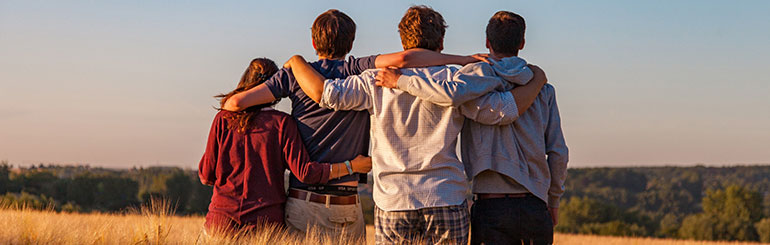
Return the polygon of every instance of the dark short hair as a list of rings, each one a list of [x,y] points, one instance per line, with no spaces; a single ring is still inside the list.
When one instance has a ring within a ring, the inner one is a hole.
[[[430,50],[437,50],[441,47],[447,26],[441,14],[426,5],[411,6],[406,12],[399,23],[398,28],[404,50],[415,48],[422,48]]]
[[[355,36],[356,26],[355,22],[346,14],[336,9],[331,9],[317,16],[311,28],[312,34],[312,40],[314,41],[317,54],[323,56],[334,58],[344,57],[351,50]]]
[[[519,47],[524,41],[524,36],[526,27],[524,18],[517,14],[507,11],[497,11],[490,19],[486,28],[486,35],[491,47],[495,52],[507,54],[518,54]]]

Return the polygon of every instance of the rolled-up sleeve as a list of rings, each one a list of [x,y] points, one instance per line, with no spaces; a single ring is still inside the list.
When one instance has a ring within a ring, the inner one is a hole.
[[[567,176],[568,152],[568,148],[565,141],[561,126],[561,122],[554,89],[550,84],[546,84],[544,89],[548,91],[550,95],[549,102],[549,108],[548,121],[546,125],[545,137],[547,161],[549,166],[551,177],[551,181],[548,193],[548,206],[554,208],[558,208],[560,198],[566,190],[564,184]]]
[[[370,93],[371,89],[371,84],[374,79],[373,72],[368,71],[360,75],[350,76],[344,79],[327,79],[324,84],[322,97],[319,103],[320,106],[325,108],[337,110],[354,110],[359,111],[371,109],[372,106]]]

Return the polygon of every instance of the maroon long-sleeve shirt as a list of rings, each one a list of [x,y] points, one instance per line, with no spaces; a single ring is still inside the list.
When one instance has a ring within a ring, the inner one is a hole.
[[[205,152],[199,164],[199,176],[202,183],[215,186],[208,212],[228,217],[238,224],[247,224],[262,219],[268,222],[283,223],[283,205],[287,199],[284,190],[284,170],[288,168],[303,182],[310,184],[323,184],[328,181],[330,173],[329,164],[311,161],[301,140],[296,123],[292,117],[284,113],[270,109],[264,109],[258,113],[253,122],[255,127],[243,133],[228,129],[229,122],[225,117],[232,112],[222,111],[217,114],[212,124]]]

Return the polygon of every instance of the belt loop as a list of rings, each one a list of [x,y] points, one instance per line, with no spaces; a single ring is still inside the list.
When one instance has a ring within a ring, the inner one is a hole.
[[[305,201],[308,202],[309,202],[311,197],[311,193],[309,192],[305,192]]]
[[[325,199],[325,206],[326,208],[330,208],[330,202],[331,196],[329,195],[324,195]]]

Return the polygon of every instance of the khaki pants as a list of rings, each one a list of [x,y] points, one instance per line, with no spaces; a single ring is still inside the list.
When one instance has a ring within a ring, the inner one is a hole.
[[[288,227],[299,231],[305,234],[310,229],[315,229],[322,235],[328,235],[329,237],[352,236],[353,239],[365,238],[365,224],[360,203],[348,205],[329,205],[307,201],[289,197],[286,203],[285,218]]]

